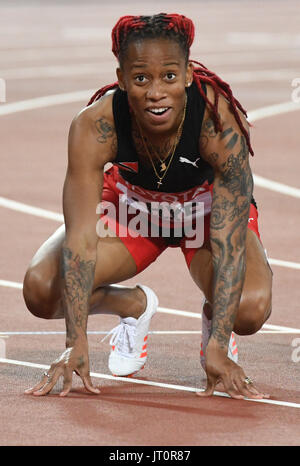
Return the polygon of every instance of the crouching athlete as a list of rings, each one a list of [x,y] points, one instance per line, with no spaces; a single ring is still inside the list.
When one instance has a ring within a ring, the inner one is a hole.
[[[230,86],[203,65],[188,58],[194,37],[194,26],[191,20],[181,15],[164,13],[152,16],[126,16],[119,19],[112,32],[112,50],[118,61],[117,82],[100,89],[72,122],[69,135],[68,165],[63,192],[63,206],[65,222],[41,247],[34,256],[24,278],[24,299],[29,310],[36,316],[47,319],[66,318],[66,349],[35,386],[26,391],[35,395],[45,395],[51,391],[62,375],[64,382],[60,395],[65,397],[71,389],[73,372],[80,376],[87,390],[93,393],[100,393],[90,379],[87,331],[88,314],[108,313],[120,315],[120,324],[112,331],[109,369],[114,375],[129,376],[142,368],[147,358],[147,338],[150,321],[157,308],[158,300],[154,292],[144,285],[128,288],[114,285],[136,275],[147,267],[168,247],[180,247],[185,257],[191,276],[205,297],[203,306],[201,360],[207,376],[207,389],[199,392],[200,396],[211,396],[217,383],[221,381],[226,392],[233,398],[259,398],[264,397],[237,363],[237,349],[233,334],[249,335],[258,331],[270,315],[272,275],[258,232],[256,204],[252,196],[253,183],[248,154],[253,155],[246,112],[232,94]],[[130,208],[135,203],[149,204],[166,200],[203,206],[203,242],[197,246],[188,235],[175,236],[173,224],[169,236],[162,234],[162,218],[158,223],[158,234],[148,235],[136,234],[129,228]],[[98,211],[100,202],[115,206],[116,217]],[[99,220],[107,231],[107,235],[99,234]],[[123,217],[124,205],[128,210],[127,224]]]

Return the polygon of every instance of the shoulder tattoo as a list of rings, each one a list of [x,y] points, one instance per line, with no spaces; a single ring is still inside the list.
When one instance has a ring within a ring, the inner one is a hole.
[[[107,143],[109,139],[114,137],[115,135],[115,129],[105,118],[101,118],[95,121],[95,125],[97,132],[100,136],[97,136],[97,141],[102,144]]]

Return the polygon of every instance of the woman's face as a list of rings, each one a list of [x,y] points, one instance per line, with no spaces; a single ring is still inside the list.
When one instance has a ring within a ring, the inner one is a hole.
[[[161,39],[145,39],[130,43],[127,49],[122,65],[117,71],[120,87],[127,91],[129,104],[138,122],[144,131],[150,134],[163,135],[177,130],[185,103],[185,87],[192,82],[192,64],[187,65],[184,54],[179,44],[172,40],[159,38]]]

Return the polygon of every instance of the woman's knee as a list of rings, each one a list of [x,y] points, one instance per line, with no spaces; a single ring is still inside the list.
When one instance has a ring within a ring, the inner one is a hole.
[[[242,335],[250,335],[255,333],[259,331],[271,314],[271,295],[267,293],[261,293],[251,297],[247,297],[241,300],[240,307],[236,319],[235,323],[234,328],[235,333]]]
[[[23,295],[27,308],[34,316],[47,319],[53,318],[55,311],[55,304],[57,300],[53,295],[53,280],[43,274],[41,269],[38,267],[30,267],[26,272],[23,283]]]

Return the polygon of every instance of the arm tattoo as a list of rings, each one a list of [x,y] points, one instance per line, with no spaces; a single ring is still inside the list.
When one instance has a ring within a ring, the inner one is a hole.
[[[102,144],[107,142],[109,138],[112,138],[115,134],[115,130],[113,126],[104,118],[101,118],[95,121],[95,123],[96,129],[99,134],[98,138],[97,136],[97,141]]]
[[[67,336],[67,340],[71,345],[75,342],[78,336],[78,331],[82,332],[86,332],[89,306],[89,300],[92,290],[94,280],[95,260],[83,260],[78,254],[74,254],[68,247],[63,246],[61,258],[62,288],[62,296],[65,313]]]
[[[229,128],[224,131],[222,133],[220,137],[220,139],[224,139],[228,134],[232,133],[233,129],[231,128]]]
[[[208,119],[204,120],[201,133],[207,135],[207,137],[211,138],[215,138],[217,135],[215,128],[215,126],[213,120],[210,118],[206,118]]]
[[[238,152],[232,153],[222,165],[219,173],[214,182],[214,188],[210,228],[210,237],[212,249],[212,256],[214,269],[212,337],[214,337],[222,348],[227,348],[239,303],[244,280],[245,266],[245,247],[249,210],[253,187],[253,180],[248,161],[248,147],[244,136],[235,137],[236,132],[228,142],[227,147],[238,147]]]
[[[234,133],[234,134],[226,145],[226,149],[232,150],[236,144],[239,138],[239,137],[237,133]]]
[[[104,144],[109,143],[109,152],[113,155],[111,156],[116,156],[118,147],[116,131],[113,125],[104,118],[99,119],[95,121],[95,126],[96,130],[99,135],[96,139],[100,144]]]

